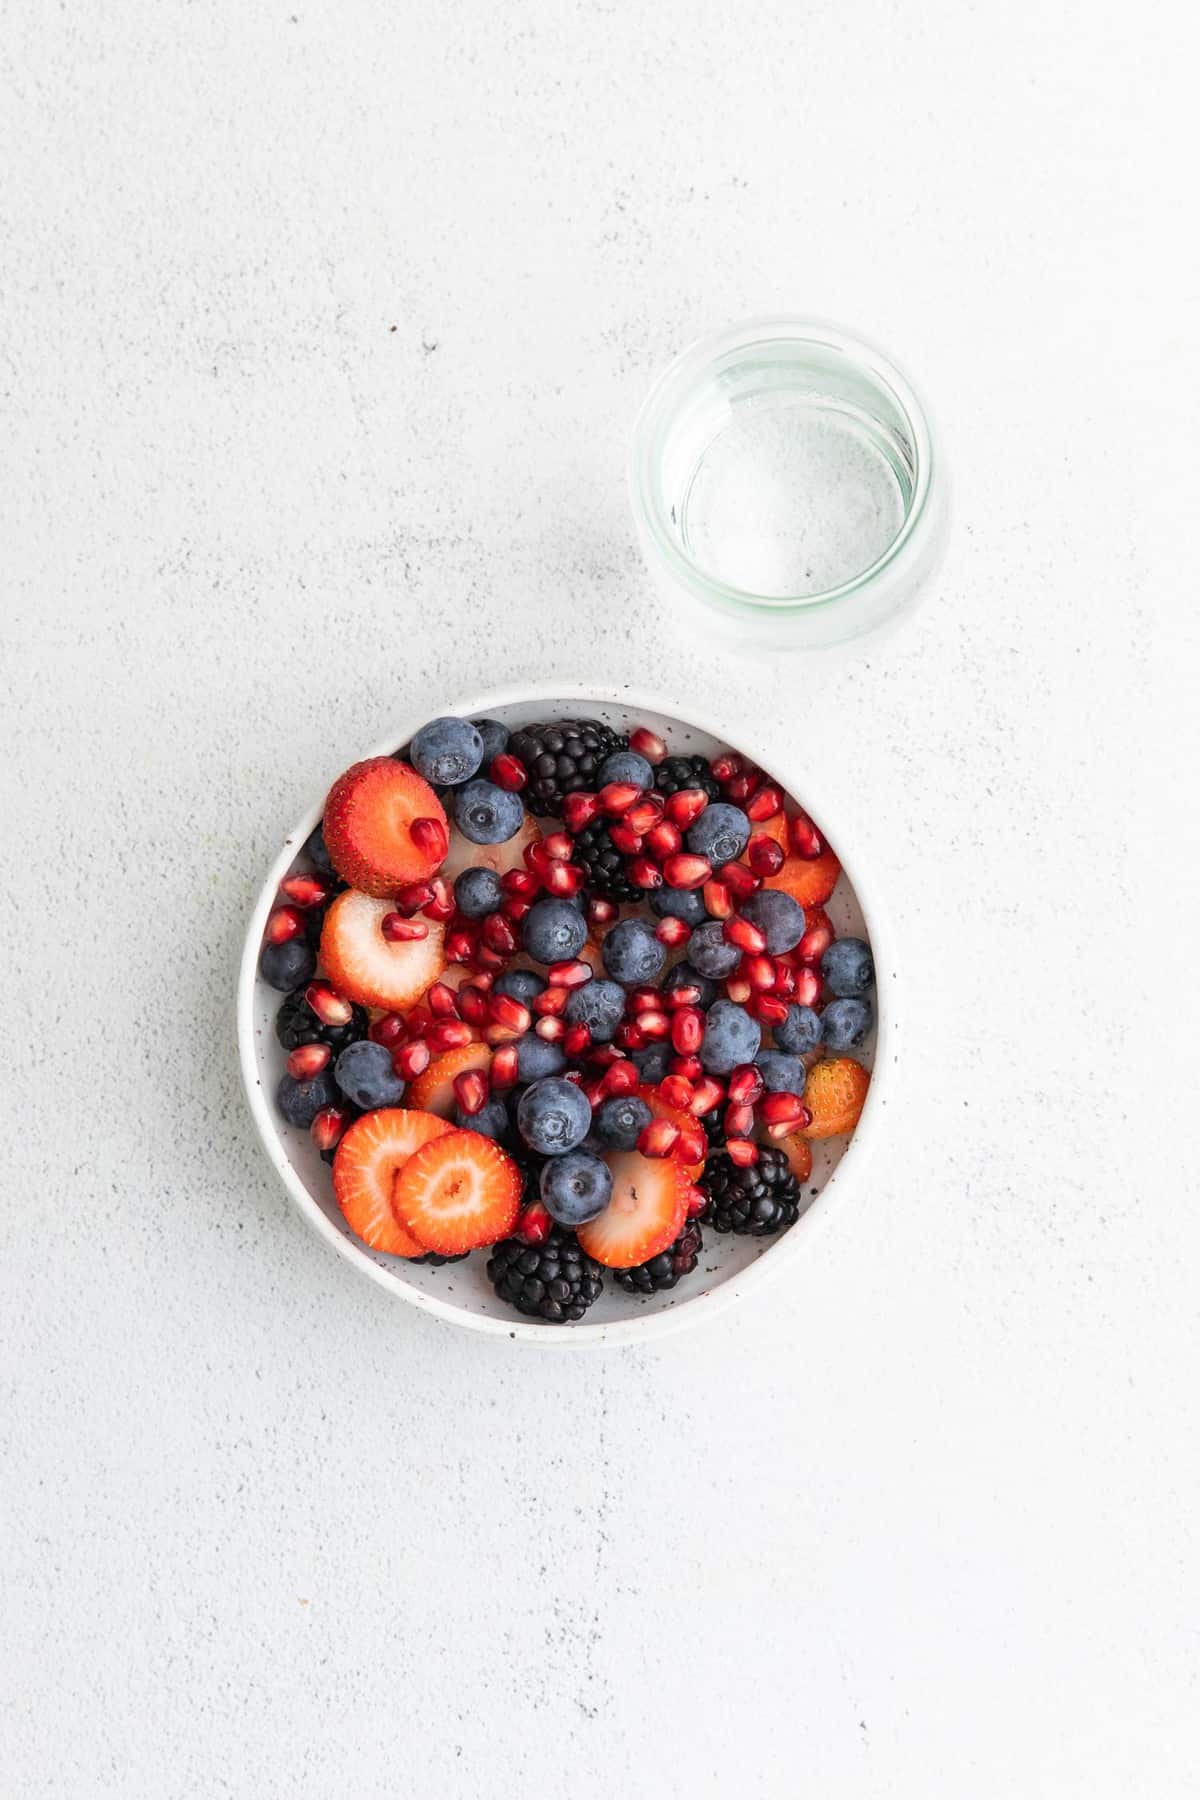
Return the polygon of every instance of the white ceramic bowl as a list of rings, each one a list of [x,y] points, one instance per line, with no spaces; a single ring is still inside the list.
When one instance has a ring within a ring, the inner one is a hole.
[[[877,971],[877,1025],[871,1054],[862,1059],[876,1068],[862,1116],[852,1138],[814,1143],[814,1170],[805,1190],[809,1203],[796,1224],[779,1238],[753,1239],[706,1233],[701,1265],[674,1290],[648,1299],[627,1294],[611,1279],[583,1322],[565,1325],[542,1324],[515,1313],[497,1297],[485,1275],[486,1252],[444,1267],[418,1265],[372,1251],[350,1233],[333,1198],[330,1174],[306,1132],[287,1126],[276,1113],[272,1097],[286,1060],[272,1028],[282,996],[260,979],[257,966],[265,924],[281,884],[321,816],[323,795],[290,832],[267,875],[248,923],[238,985],[237,1024],[241,1069],[251,1112],[267,1154],[303,1217],[344,1258],[391,1293],[448,1322],[511,1339],[556,1346],[638,1343],[707,1318],[785,1274],[807,1250],[817,1229],[844,1206],[861,1173],[884,1106],[897,1024],[894,962],[878,895],[864,870],[859,846],[843,834],[810,775],[763,756],[747,732],[728,735],[719,724],[656,698],[554,684],[429,705],[368,754],[391,754],[434,714],[497,718],[511,726],[554,717],[595,717],[623,730],[642,723],[662,734],[673,753],[741,751],[754,759],[814,816],[842,859],[843,874],[827,909],[837,930],[869,938]]]

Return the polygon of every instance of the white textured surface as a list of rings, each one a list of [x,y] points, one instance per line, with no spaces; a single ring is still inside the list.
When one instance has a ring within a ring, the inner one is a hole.
[[[1197,388],[1193,46],[1174,8],[792,5],[246,6],[127,0],[119,7],[22,9],[4,28],[2,434],[6,1104],[2,1299],[0,1767],[13,1796],[637,1796],[993,1800],[1194,1793],[1198,1658],[1193,1032],[1197,745],[1193,399]],[[243,912],[278,837],[328,776],[414,702],[538,671],[619,680],[630,670],[803,743],[886,867],[912,982],[907,1098],[855,1226],[828,1234],[791,1290],[650,1351],[546,1358],[452,1332],[394,1303],[328,1254],[295,1218],[252,1141],[234,1070],[230,995]],[[843,318],[895,349],[938,406],[957,476],[957,533],[936,593],[902,637],[834,667],[736,665],[703,640],[670,641],[633,547],[621,477],[627,426],[653,371],[699,330],[778,306]]]

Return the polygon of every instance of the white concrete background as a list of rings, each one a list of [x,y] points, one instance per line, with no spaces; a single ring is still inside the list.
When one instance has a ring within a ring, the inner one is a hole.
[[[6,1796],[480,1796],[1040,1800],[1196,1793],[1198,1655],[1194,1080],[1197,672],[1194,425],[1198,379],[1193,29],[1181,8],[951,3],[391,5],[377,0],[9,7],[3,30],[2,436],[4,1032],[0,1782]],[[279,836],[328,778],[414,704],[534,672],[654,682],[802,746],[885,868],[913,989],[904,1100],[858,1217],[825,1237],[791,1290],[647,1352],[543,1356],[453,1333],[394,1303],[326,1252],[291,1213],[254,1143],[235,1075],[230,1002],[243,913]],[[957,535],[935,593],[900,640],[837,666],[739,664],[665,623],[633,548],[622,467],[631,416],[654,371],[699,331],[775,306],[844,318],[895,349],[937,403],[957,475]]]

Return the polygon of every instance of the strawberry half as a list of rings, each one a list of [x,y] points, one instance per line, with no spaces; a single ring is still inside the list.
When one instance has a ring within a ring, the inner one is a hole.
[[[818,857],[809,860],[789,854],[780,870],[774,875],[766,878],[765,885],[768,889],[778,889],[787,893],[804,909],[823,906],[833,893],[840,873],[840,863],[833,851],[826,847]]]
[[[442,924],[428,920],[428,935],[420,940],[392,941],[383,936],[382,921],[394,909],[391,902],[350,888],[337,896],[328,909],[322,929],[320,957],[331,982],[347,999],[393,1011],[413,1006],[445,968]]]
[[[412,1105],[447,1120],[452,1119],[456,1097],[453,1084],[456,1076],[466,1072],[486,1070],[491,1063],[492,1051],[484,1042],[472,1042],[438,1056],[413,1083],[406,1097]]]
[[[339,1144],[333,1162],[333,1184],[336,1200],[352,1231],[373,1249],[389,1254],[410,1257],[423,1256],[427,1247],[403,1227],[392,1203],[397,1176],[420,1148],[451,1130],[445,1121],[421,1110],[388,1108],[367,1113],[351,1125]]]
[[[675,1158],[648,1159],[633,1150],[606,1157],[613,1177],[612,1197],[604,1212],[577,1228],[577,1238],[587,1254],[606,1267],[631,1268],[664,1251],[676,1238],[683,1226],[691,1183],[684,1167]]]
[[[405,1166],[395,1186],[394,1205],[403,1226],[427,1248],[444,1255],[457,1255],[510,1236],[518,1216],[524,1180],[517,1164],[492,1140],[469,1130],[451,1130],[427,1143]]]
[[[400,887],[427,879],[438,870],[450,839],[446,815],[432,787],[411,766],[390,757],[376,757],[353,765],[334,784],[326,802],[322,830],[330,859],[339,876],[355,888],[376,896],[392,895]],[[440,834],[424,828],[414,839],[413,826],[422,819],[440,825]],[[433,845],[418,841],[427,836],[435,840]]]

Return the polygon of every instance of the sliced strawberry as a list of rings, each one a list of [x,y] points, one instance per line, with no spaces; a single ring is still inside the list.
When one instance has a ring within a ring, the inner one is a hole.
[[[643,1084],[637,1090],[638,1097],[642,1099],[656,1118],[666,1120],[674,1124],[682,1131],[691,1131],[696,1122],[692,1115],[673,1106],[665,1100],[657,1088]],[[701,1158],[698,1163],[683,1165],[689,1181],[696,1181],[703,1172],[705,1159]]]
[[[403,1227],[392,1204],[395,1184],[398,1173],[421,1147],[451,1130],[445,1121],[421,1110],[388,1108],[367,1113],[351,1125],[339,1144],[333,1162],[333,1183],[336,1200],[353,1232],[373,1249],[399,1256],[418,1257],[428,1248]]]
[[[449,850],[442,867],[442,874],[451,881],[467,867],[488,867],[500,873],[526,868],[524,853],[527,847],[540,841],[542,833],[535,820],[527,814],[522,826],[510,839],[495,845],[477,844],[468,839],[455,827],[451,827]]]
[[[393,908],[391,902],[350,888],[336,897],[326,913],[321,939],[321,960],[333,984],[346,998],[367,1005],[391,1010],[404,1009],[414,1004],[440,975],[445,966],[442,925],[429,920],[427,937],[411,941],[391,941],[383,935],[382,922]]]
[[[808,859],[789,854],[778,873],[766,879],[765,886],[770,889],[779,889],[787,893],[804,908],[823,906],[833,893],[840,873],[840,863],[832,850],[826,847],[818,858]]]
[[[494,1141],[470,1130],[452,1130],[426,1144],[405,1166],[395,1186],[394,1205],[402,1223],[427,1248],[444,1255],[456,1255],[492,1243],[510,1235],[518,1216],[523,1185],[521,1169]]]
[[[606,1158],[613,1177],[612,1198],[603,1213],[577,1228],[577,1237],[585,1252],[606,1267],[625,1268],[636,1266],[666,1249],[682,1230],[691,1183],[684,1166],[672,1158],[648,1159],[633,1151],[612,1154]]]
[[[401,886],[426,880],[437,870],[444,855],[449,831],[445,813],[433,789],[411,766],[390,757],[377,757],[355,764],[335,782],[326,803],[322,829],[329,856],[338,874],[352,886],[375,896],[391,895]],[[413,827],[421,820],[433,822],[441,831],[423,825],[414,836]]]
[[[778,1140],[764,1139],[769,1143],[773,1142],[786,1156],[792,1173],[800,1184],[806,1183],[811,1176],[813,1160],[811,1146],[807,1137],[797,1131]]]
[[[472,1042],[439,1055],[414,1082],[407,1096],[411,1104],[447,1120],[453,1119],[455,1100],[454,1079],[464,1072],[484,1070],[490,1065],[492,1052],[489,1046],[482,1042]]]

